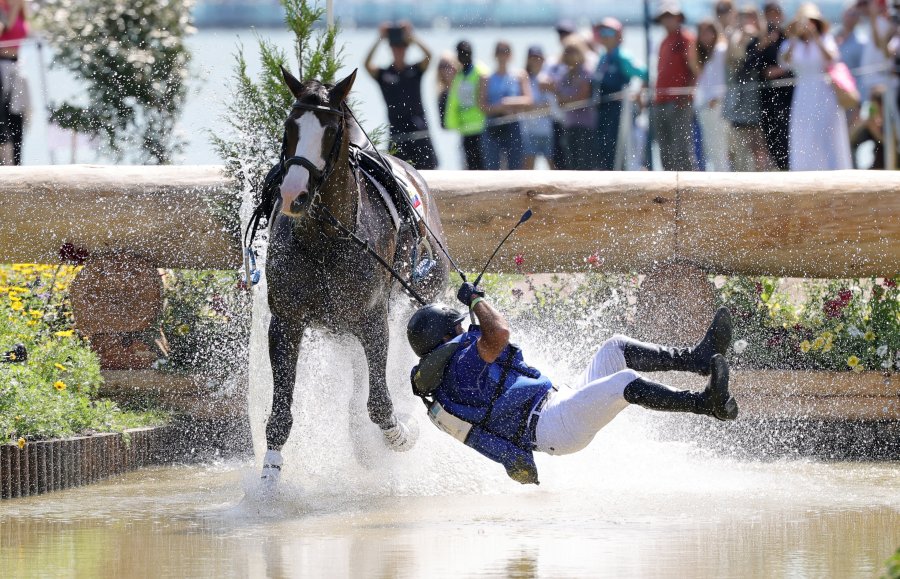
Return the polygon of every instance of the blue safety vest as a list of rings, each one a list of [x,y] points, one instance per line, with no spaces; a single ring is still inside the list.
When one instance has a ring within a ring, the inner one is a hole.
[[[492,364],[483,361],[477,351],[476,342],[480,334],[479,326],[471,326],[469,331],[450,341],[460,345],[444,368],[443,377],[439,385],[429,396],[447,412],[473,425],[464,443],[490,459],[504,465],[508,472],[518,461],[534,466],[533,454],[534,446],[526,432],[527,422],[532,409],[553,387],[549,379],[525,363],[520,349],[511,343]],[[414,376],[418,367],[413,369]]]

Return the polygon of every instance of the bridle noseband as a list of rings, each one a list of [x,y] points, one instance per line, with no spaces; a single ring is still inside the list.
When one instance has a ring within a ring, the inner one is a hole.
[[[285,131],[282,146],[281,163],[282,183],[290,167],[297,165],[307,169],[309,176],[308,192],[311,197],[310,209],[314,209],[314,205],[320,195],[319,189],[328,178],[336,165],[343,139],[345,110],[321,105],[308,104],[295,101],[291,110],[305,110],[325,113],[338,116],[341,120],[331,149],[325,161],[325,167],[321,170],[311,161],[307,158],[302,156],[287,156],[287,131]]]

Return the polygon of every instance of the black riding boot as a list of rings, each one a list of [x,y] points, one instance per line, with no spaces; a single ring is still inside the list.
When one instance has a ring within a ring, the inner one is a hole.
[[[730,395],[728,389],[729,372],[727,362],[723,356],[716,354],[712,357],[710,382],[703,392],[695,392],[687,390],[680,390],[642,378],[635,379],[625,387],[624,394],[626,401],[649,409],[672,412],[687,412],[712,416],[720,420],[734,420],[738,413],[737,402]]]
[[[732,323],[730,314],[727,308],[721,307],[716,313],[710,326],[702,340],[692,348],[668,347],[627,338],[623,352],[628,368],[640,371],[682,371],[693,372],[705,376],[710,374],[710,361],[713,355],[718,353],[724,355],[731,342],[732,336]]]

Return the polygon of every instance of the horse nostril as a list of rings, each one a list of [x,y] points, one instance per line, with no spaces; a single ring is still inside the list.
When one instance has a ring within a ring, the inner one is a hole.
[[[290,209],[291,213],[300,213],[304,210],[305,200],[306,195],[301,195],[292,201],[290,205]]]

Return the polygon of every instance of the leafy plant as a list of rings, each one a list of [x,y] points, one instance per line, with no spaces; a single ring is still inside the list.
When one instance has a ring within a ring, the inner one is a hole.
[[[186,80],[190,55],[183,39],[194,30],[189,21],[192,0],[115,0],[96,3],[83,0],[45,0],[36,16],[54,49],[54,64],[69,69],[85,83],[85,101],[65,102],[54,106],[50,120],[65,128],[103,138],[106,145],[116,159],[131,159],[144,163],[168,164],[183,145],[175,135],[175,125],[186,98]]]
[[[796,297],[791,299],[783,289],[787,281],[773,278],[755,279],[734,277],[728,279],[720,293],[721,302],[730,307],[735,317],[735,363],[758,367],[863,371],[870,370],[889,372],[900,369],[900,292],[897,287],[897,279],[807,280],[795,288]]]
[[[286,25],[294,35],[294,56],[297,66],[291,66],[286,53],[271,41],[257,36],[262,69],[259,79],[252,78],[248,72],[243,49],[239,48],[235,56],[232,98],[225,106],[224,122],[231,128],[231,134],[225,136],[211,135],[213,146],[224,162],[226,175],[234,179],[237,185],[237,193],[229,210],[236,217],[245,195],[258,195],[265,175],[279,158],[284,118],[294,98],[282,80],[281,67],[294,71],[299,69],[300,80],[316,79],[331,83],[341,64],[342,48],[337,45],[338,28],[315,28],[325,12],[324,8],[304,0],[280,0],[286,11]]]
[[[899,547],[892,557],[886,562],[885,573],[883,576],[884,579],[900,579],[900,549]]]
[[[158,325],[164,340],[165,357],[158,362],[157,367],[178,372],[204,375],[222,384],[230,377],[243,374],[246,363],[245,355],[250,323],[249,306],[246,294],[237,289],[238,279],[234,272],[177,270],[165,272],[163,276],[165,307]]]

